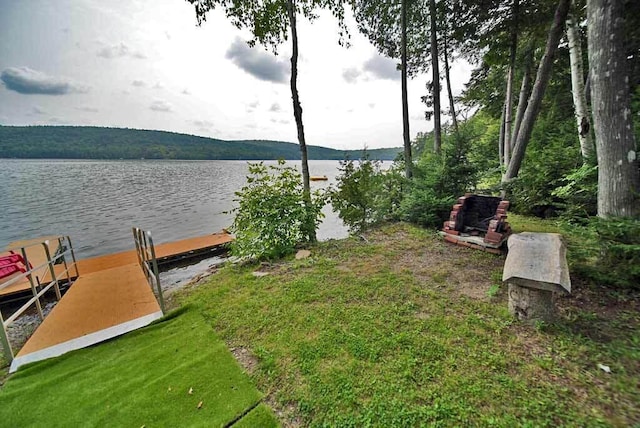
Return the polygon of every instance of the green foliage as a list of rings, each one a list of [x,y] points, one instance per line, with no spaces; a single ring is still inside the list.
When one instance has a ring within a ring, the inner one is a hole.
[[[402,189],[404,181],[400,168],[397,166],[388,171],[382,171],[379,161],[370,159],[365,155],[363,159],[356,161],[349,159],[342,161],[339,168],[340,173],[337,178],[337,187],[331,194],[331,202],[334,210],[347,226],[352,233],[359,233],[378,223],[383,220],[395,218],[402,195]]]
[[[281,159],[296,160],[300,159],[300,150],[297,144],[277,141],[255,140],[228,141],[162,131],[158,131],[96,127],[48,126],[32,126],[26,127],[0,126],[0,158],[75,159],[173,159],[198,160],[274,160]],[[347,156],[358,157],[362,155],[362,150],[344,151],[315,146],[308,146],[309,159],[318,159],[341,160]],[[387,160],[393,160],[402,149],[397,148],[369,150],[371,158]]]
[[[238,28],[248,28],[252,33],[253,38],[249,45],[261,44],[266,47],[270,47],[275,51],[282,42],[288,39],[288,33],[290,25],[287,8],[290,3],[294,6],[296,15],[301,15],[312,21],[317,18],[317,9],[328,10],[337,19],[339,27],[339,43],[344,44],[349,37],[349,32],[344,22],[345,10],[345,3],[350,3],[343,0],[210,0],[186,0],[194,5],[197,19],[200,25],[204,22],[208,13],[220,6],[232,24]]]
[[[563,179],[564,185],[556,188],[550,193],[554,196],[563,200],[564,209],[563,216],[570,220],[584,219],[597,213],[597,184],[598,180],[597,173],[597,167],[587,164],[585,164],[566,175]]]
[[[603,219],[595,217],[591,219],[587,228],[582,228],[582,235],[586,238],[583,242],[576,244],[579,257],[578,272],[600,284],[615,287],[640,289],[640,220],[624,218]],[[587,239],[590,234],[591,239]]]
[[[404,220],[429,227],[439,227],[448,217],[452,205],[456,199],[475,186],[476,182],[475,166],[468,159],[467,154],[470,147],[471,137],[469,130],[462,126],[458,134],[449,134],[444,136],[441,155],[428,150],[425,151],[420,159],[414,167],[414,177],[400,207],[401,216]]]
[[[237,193],[239,206],[232,211],[236,215],[231,229],[237,236],[232,245],[232,251],[236,256],[260,259],[276,259],[293,252],[297,244],[305,241],[309,235],[306,229],[310,224],[316,229],[323,215],[321,211],[327,199],[319,190],[311,194],[311,204],[306,208],[303,198],[303,187],[300,173],[295,168],[284,165],[284,161],[280,160],[276,166],[265,166],[262,162],[249,165],[249,174],[246,185]]]
[[[577,137],[574,119],[550,108],[547,114],[539,116],[520,171],[518,176],[506,187],[512,210],[521,213],[542,216],[554,215],[560,208],[568,206],[568,202],[553,193],[555,189],[566,184],[565,175],[570,171],[578,169],[583,162]]]

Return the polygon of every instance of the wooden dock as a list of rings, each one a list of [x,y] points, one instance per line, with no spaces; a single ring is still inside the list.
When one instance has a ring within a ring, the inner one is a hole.
[[[61,355],[67,352],[89,346],[129,332],[147,325],[163,315],[156,299],[139,264],[135,250],[77,261],[79,276],[63,297],[29,339],[13,360],[9,372],[13,372],[25,364]],[[231,235],[221,233],[183,240],[155,246],[157,260],[203,253],[233,241]]]

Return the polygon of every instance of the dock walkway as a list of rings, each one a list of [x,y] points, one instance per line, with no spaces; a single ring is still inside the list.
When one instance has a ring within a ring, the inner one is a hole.
[[[63,297],[29,339],[13,360],[9,372],[13,372],[25,364],[61,355],[67,352],[92,345],[140,328],[162,317],[162,312],[141,268],[135,250],[77,261],[79,276]],[[205,252],[233,241],[231,235],[222,233],[203,236],[155,246],[157,260]]]

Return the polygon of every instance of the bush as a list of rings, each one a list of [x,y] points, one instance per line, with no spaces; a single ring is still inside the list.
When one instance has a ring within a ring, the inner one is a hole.
[[[563,201],[560,206],[563,210],[562,216],[569,221],[574,221],[583,222],[590,216],[597,214],[597,194],[598,172],[596,166],[586,164],[571,172],[563,178],[564,186],[559,187],[552,191],[552,195],[559,198]]]
[[[364,159],[357,162],[349,159],[340,162],[339,173],[337,180],[337,188],[332,191],[331,198],[333,209],[347,226],[351,233],[359,233],[384,220],[396,218],[399,204],[402,197],[402,188],[404,180],[398,166],[394,166],[388,171],[382,171],[380,160],[370,160],[365,152]]]
[[[610,219],[592,218],[589,223],[589,231],[594,238],[592,242],[596,242],[596,245],[591,247],[578,245],[577,249],[582,257],[581,263],[577,266],[579,271],[584,275],[603,285],[625,288],[633,288],[640,289],[640,221],[635,219],[621,218]]]
[[[235,256],[262,259],[277,259],[294,251],[297,244],[308,240],[307,225],[317,228],[322,216],[321,210],[326,202],[326,197],[318,191],[313,193],[310,206],[306,208],[303,197],[303,188],[301,175],[295,168],[286,166],[282,159],[276,166],[265,166],[262,162],[253,164],[249,163],[249,173],[246,186],[236,193],[240,205],[231,212],[236,214],[231,230],[237,236],[232,245],[232,252]]]
[[[458,134],[449,135],[443,139],[442,154],[436,154],[430,151],[425,151],[413,170],[415,175],[400,206],[400,210],[402,219],[427,227],[441,227],[443,222],[448,218],[453,202],[466,192],[475,187],[476,181],[476,171],[473,165],[468,160],[467,155],[470,145],[470,137],[463,126]]]

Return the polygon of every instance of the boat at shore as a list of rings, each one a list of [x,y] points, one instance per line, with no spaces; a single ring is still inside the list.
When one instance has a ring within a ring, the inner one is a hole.
[[[328,179],[329,178],[325,175],[321,176],[310,176],[310,180],[313,181],[327,181]]]

